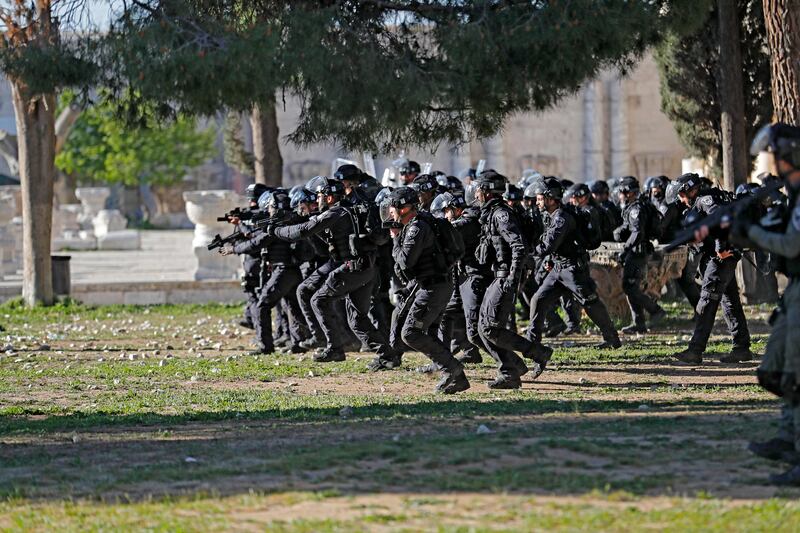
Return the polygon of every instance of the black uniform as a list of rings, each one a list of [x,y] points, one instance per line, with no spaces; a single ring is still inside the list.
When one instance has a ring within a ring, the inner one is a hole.
[[[500,199],[494,198],[484,204],[481,209],[480,221],[482,228],[481,242],[477,254],[479,262],[485,266],[490,266],[494,274],[494,278],[486,289],[479,313],[479,334],[487,350],[499,365],[500,378],[513,382],[518,381],[520,376],[528,370],[525,364],[514,352],[520,352],[526,355],[532,355],[535,351],[533,344],[507,327],[509,317],[514,311],[514,304],[519,282],[522,274],[526,251],[524,241],[514,211]]]
[[[326,339],[326,349],[322,356],[322,360],[342,360],[344,339],[342,332],[345,328],[337,312],[337,302],[345,299],[347,321],[358,339],[380,355],[389,351],[387,336],[375,328],[368,315],[372,296],[372,290],[375,279],[375,251],[351,250],[351,237],[358,229],[351,203],[343,199],[336,205],[317,215],[313,216],[305,223],[274,229],[275,235],[285,240],[298,241],[320,234],[329,246],[330,259],[313,273],[323,282],[310,301],[312,308]],[[334,354],[330,359],[326,354]]]
[[[256,308],[258,296],[264,275],[260,249],[248,247],[249,252],[245,253],[238,251],[235,245],[233,252],[243,256],[242,267],[243,265],[242,287],[246,296],[246,302],[244,312],[244,320],[242,324],[250,328],[255,328],[255,317],[257,314]],[[239,226],[239,231],[246,230],[243,226]],[[245,249],[245,247],[240,247],[239,250]]]
[[[701,354],[705,351],[714,323],[717,310],[721,302],[725,320],[733,339],[733,353],[749,353],[751,339],[739,295],[739,290],[735,275],[736,266],[741,257],[741,253],[733,248],[727,240],[717,235],[711,235],[699,247],[700,267],[703,277],[699,302],[696,308],[697,319],[693,335],[688,349],[695,354]],[[719,207],[729,202],[722,192],[715,189],[710,189],[700,193],[690,210],[694,218],[702,218],[712,213]],[[725,259],[719,259],[717,252],[734,251],[733,255]]]
[[[539,257],[550,257],[552,267],[534,296],[531,306],[531,319],[527,334],[528,339],[540,346],[544,315],[563,293],[568,292],[574,295],[600,330],[607,344],[611,346],[619,346],[620,342],[604,304],[598,298],[595,285],[589,274],[588,254],[577,242],[577,221],[564,207],[560,207],[550,214],[549,223],[533,254]]]
[[[481,238],[480,208],[471,206],[464,209],[460,217],[453,222],[454,227],[458,230],[464,243],[465,253],[463,258],[459,261],[458,270],[460,283],[458,291],[463,309],[466,335],[469,343],[468,347],[464,348],[465,356],[472,360],[480,358],[479,348],[486,350],[479,333],[479,320],[480,308],[486,289],[493,277],[491,269],[478,263],[475,253]]]
[[[429,334],[428,330],[444,311],[452,292],[453,286],[448,272],[443,272],[441,266],[437,261],[438,248],[430,214],[420,211],[402,230],[393,242],[393,256],[398,274],[401,278],[407,280],[410,292],[393,317],[390,340],[393,349],[397,352],[401,351],[407,346],[428,356],[439,368],[449,372],[455,372],[464,367],[452,355],[449,348],[438,338]]]
[[[664,199],[655,199],[651,200],[656,209],[662,214],[660,243],[669,243],[674,239],[677,231],[681,229],[686,207],[679,201],[668,202]],[[683,269],[680,277],[674,280],[693,308],[696,308],[700,297],[700,288],[696,281],[699,258],[694,247],[688,247],[687,263]]]
[[[264,264],[270,276],[260,290],[255,307],[254,324],[260,351],[264,353],[271,353],[274,349],[272,329],[271,310],[285,299],[289,313],[288,319],[289,335],[293,344],[299,344],[308,334],[296,296],[296,289],[301,279],[299,266],[293,245],[268,234],[267,232],[259,231],[249,239],[238,244],[234,248],[235,253],[251,255],[256,251],[260,253]]]
[[[646,322],[645,311],[652,316],[659,316],[664,315],[663,309],[651,298],[643,292],[641,286],[645,276],[648,258],[653,251],[653,247],[650,241],[654,236],[649,234],[649,227],[651,223],[648,208],[645,204],[646,200],[640,196],[624,206],[623,215],[623,225],[614,231],[615,240],[624,242],[622,255],[623,267],[623,279],[622,286],[630,307],[634,330],[642,332],[646,330]]]
[[[606,210],[608,218],[609,219],[612,231],[618,227],[623,224],[622,217],[622,213],[620,207],[611,200],[607,199],[601,202],[598,202],[598,205],[602,208]]]

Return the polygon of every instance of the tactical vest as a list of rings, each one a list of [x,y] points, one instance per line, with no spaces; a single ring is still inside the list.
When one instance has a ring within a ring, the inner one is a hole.
[[[343,261],[355,259],[350,249],[350,236],[352,232],[351,216],[346,207],[338,205],[330,208],[335,214],[338,219],[336,223],[332,227],[325,231],[325,239],[327,243],[331,258],[337,261]]]
[[[466,274],[471,275],[488,273],[488,269],[479,264],[475,256],[475,252],[481,240],[481,225],[479,220],[480,212],[478,208],[474,207],[468,207],[463,212],[460,218],[454,221],[453,225],[460,233],[465,245],[465,253],[460,262],[460,268]]]
[[[401,236],[401,242],[403,242],[407,233],[415,226],[420,228],[415,237],[416,241],[415,246],[424,246],[415,266],[404,274],[410,279],[425,280],[430,279],[434,277],[446,275],[446,272],[441,272],[437,266],[436,255],[437,251],[435,239],[432,226],[428,220],[429,214],[424,212],[419,212],[415,218],[407,225],[403,228]]]
[[[493,270],[497,271],[510,270],[512,262],[512,252],[510,247],[506,241],[501,236],[497,227],[497,216],[502,211],[506,211],[510,220],[516,220],[516,215],[513,209],[503,202],[499,200],[491,200],[495,204],[490,206],[486,217],[481,216],[481,221],[483,228],[483,238],[488,240],[491,249],[494,253],[493,263]]]

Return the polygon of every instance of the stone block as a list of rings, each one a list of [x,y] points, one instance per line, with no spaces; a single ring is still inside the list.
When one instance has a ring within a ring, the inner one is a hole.
[[[155,305],[167,303],[166,291],[131,291],[123,293],[123,302],[127,305]]]
[[[114,232],[120,232],[126,229],[127,225],[127,220],[119,210],[110,210],[104,209],[97,213],[92,222],[95,235],[99,238],[104,237],[106,234]]]
[[[97,237],[97,248],[100,250],[137,250],[141,248],[141,241],[139,232],[136,230],[124,230],[120,231],[113,231]]]

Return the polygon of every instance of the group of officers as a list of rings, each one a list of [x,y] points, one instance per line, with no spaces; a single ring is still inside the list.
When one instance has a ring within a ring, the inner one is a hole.
[[[343,361],[350,350],[377,353],[369,367],[372,372],[399,368],[405,351],[420,351],[432,361],[423,371],[439,371],[443,375],[435,390],[450,395],[470,388],[464,365],[481,361],[482,350],[496,361],[497,377],[487,385],[492,389],[518,389],[525,373],[536,379],[545,369],[553,351],[542,338],[580,332],[583,310],[598,328],[603,340],[598,349],[620,348],[621,340],[589,274],[589,252],[604,241],[622,242],[623,289],[631,309],[632,323],[621,330],[625,334],[641,334],[666,314],[642,287],[654,242],[669,243],[688,222],[703,220],[741,197],[756,193],[757,185],[741,186],[735,195],[715,187],[706,179],[690,172],[672,180],[664,176],[649,177],[642,188],[634,176],[585,184],[532,173],[514,184],[495,170],[471,171],[464,180],[438,172],[423,175],[418,164],[408,160],[400,170],[399,187],[385,187],[351,163],[339,167],[333,177],[318,176],[293,190],[271,189],[259,184],[248,186],[249,209],[258,214],[247,221],[235,215],[228,218],[244,235],[239,241],[225,245],[220,252],[244,256],[244,287],[248,298],[243,325],[254,328],[259,352],[267,354],[279,349],[299,354],[313,349],[315,362]],[[784,180],[788,197],[778,192],[759,202],[759,217],[741,216],[726,224],[702,228],[689,245],[689,259],[677,284],[695,310],[695,328],[688,347],[674,356],[682,363],[700,365],[720,306],[734,345],[720,360],[725,363],[751,361],[750,337],[734,272],[745,248],[757,247],[778,259],[776,268],[790,277],[758,375],[763,386],[785,399],[780,437],[750,446],[754,453],[779,460],[800,457],[800,371],[800,283],[800,208],[795,207],[800,178],[800,129],[780,124],[767,127],[753,143],[774,153],[779,176],[762,176],[762,186],[772,180]],[[517,302],[531,319],[522,335],[516,325]],[[795,467],[775,482],[800,483],[800,467]],[[766,230],[759,226],[760,216],[783,222]],[[562,306],[566,322],[556,312]]]

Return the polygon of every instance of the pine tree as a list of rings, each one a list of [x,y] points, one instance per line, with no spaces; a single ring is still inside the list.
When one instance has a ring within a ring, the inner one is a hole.
[[[722,150],[721,115],[719,91],[726,89],[718,86],[719,73],[719,43],[718,20],[714,10],[708,12],[703,24],[698,30],[687,35],[670,34],[656,50],[655,56],[660,71],[662,109],[670,118],[683,145],[691,155],[703,158],[709,157],[712,163],[712,174],[719,176],[722,170]],[[761,125],[770,121],[773,109],[770,93],[770,67],[761,0],[739,0],[739,12],[741,20],[740,36],[744,77],[745,115],[746,136],[748,144]]]

